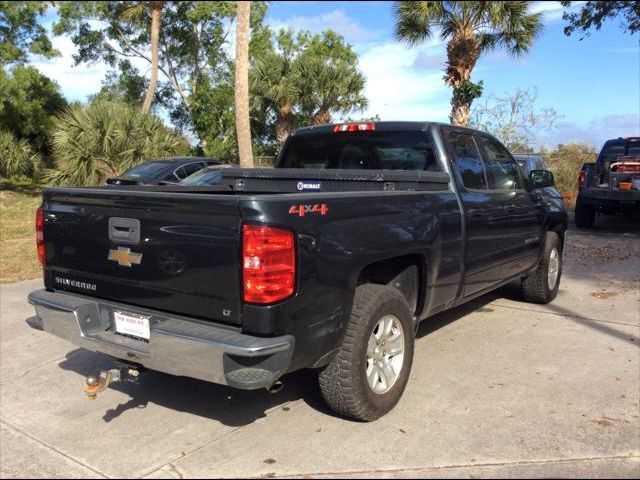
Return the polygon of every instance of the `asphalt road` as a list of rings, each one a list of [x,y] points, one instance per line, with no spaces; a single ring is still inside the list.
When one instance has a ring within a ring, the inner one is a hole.
[[[562,285],[556,301],[546,306],[523,303],[514,284],[424,323],[419,330],[411,379],[402,400],[390,414],[369,425],[336,418],[322,403],[313,372],[300,372],[284,377],[285,388],[275,396],[264,391],[247,392],[153,372],[145,374],[137,384],[117,384],[90,402],[81,391],[85,376],[112,365],[109,358],[82,350],[47,334],[29,329],[23,319],[33,314],[25,295],[42,284],[36,280],[0,286],[0,477],[138,477],[161,478],[206,477],[410,477],[640,477],[640,225],[619,220],[603,222],[591,232],[569,231]]]

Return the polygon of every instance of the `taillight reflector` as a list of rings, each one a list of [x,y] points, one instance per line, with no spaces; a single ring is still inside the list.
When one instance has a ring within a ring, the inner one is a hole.
[[[41,264],[44,266],[46,265],[46,252],[44,240],[44,216],[43,212],[42,207],[38,207],[36,213],[36,241],[38,257]]]
[[[581,169],[579,173],[578,183],[578,187],[580,188],[584,186],[585,180],[585,170],[583,169]]]
[[[293,232],[269,226],[243,225],[243,274],[244,300],[251,303],[268,304],[282,300],[293,294],[295,281],[295,249]]]
[[[375,123],[358,123],[340,124],[335,126],[333,130],[334,133],[345,132],[368,131],[375,131]]]

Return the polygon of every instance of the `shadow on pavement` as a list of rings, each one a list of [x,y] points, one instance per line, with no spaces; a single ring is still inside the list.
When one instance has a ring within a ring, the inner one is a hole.
[[[640,348],[640,338],[612,327],[600,320],[588,319],[584,315],[560,306],[553,302],[544,305],[540,305],[553,313],[561,315],[570,320],[581,325],[588,327],[621,340],[634,342],[635,346]],[[532,305],[525,301],[522,295],[519,282],[513,282],[497,290],[484,296],[482,298],[494,296],[489,300],[501,299],[506,299],[527,305]]]
[[[128,410],[146,407],[150,403],[215,420],[227,426],[239,427],[247,425],[258,419],[266,416],[266,412],[278,407],[287,408],[283,404],[300,399],[316,411],[334,417],[338,416],[325,404],[317,384],[317,371],[302,370],[283,376],[284,389],[276,394],[270,394],[266,390],[244,391],[185,377],[179,377],[152,371],[144,372],[137,383],[117,383],[109,387],[130,396],[130,400],[105,411],[103,418],[105,422],[113,421]],[[417,341],[426,336],[475,311],[485,309],[487,304],[498,299],[506,299],[525,304],[518,282],[514,282],[499,289],[453,309],[434,316],[421,323],[416,336]],[[64,369],[72,371],[84,377],[115,366],[117,361],[105,355],[80,349],[69,352],[59,366]],[[575,322],[624,341],[630,341],[640,348],[640,339],[603,323],[585,318],[578,313],[553,304],[547,304],[546,308]],[[78,396],[85,395],[78,387]]]
[[[114,383],[109,388],[131,396],[130,400],[107,409],[103,416],[104,422],[111,422],[127,411],[140,408],[146,408],[149,403],[215,420],[227,426],[239,427],[247,425],[258,419],[266,416],[266,412],[292,401],[301,399],[313,409],[329,416],[336,416],[324,402],[317,383],[317,372],[312,370],[302,370],[285,375],[282,379],[284,387],[278,394],[271,394],[263,389],[252,391],[243,391],[186,377],[180,377],[153,371],[144,371],[137,383]],[[77,349],[68,353],[65,359],[59,363],[60,368],[77,373],[82,377],[99,374],[100,370],[112,368],[117,364],[116,360],[106,355],[82,349]],[[462,306],[435,316],[420,325],[417,338],[421,338],[482,307],[494,299],[495,295],[489,294]],[[77,395],[84,395],[79,385]]]
[[[186,377],[179,377],[155,371],[144,371],[136,383],[114,383],[109,388],[131,396],[130,400],[108,409],[103,416],[105,422],[113,421],[128,410],[146,407],[150,403],[216,420],[225,425],[235,427],[247,425],[258,419],[266,416],[266,412],[273,408],[307,395],[316,383],[315,374],[310,371],[301,371],[286,375],[283,379],[285,386],[279,394],[271,394],[263,389],[252,391],[243,391]],[[109,356],[82,349],[78,349],[69,353],[59,365],[62,369],[72,371],[84,377],[91,374],[97,374],[102,369],[109,369],[117,365],[117,361]],[[84,392],[78,387],[78,396],[83,396]]]
[[[601,215],[597,216],[593,227],[589,228],[579,228],[575,225],[574,218],[574,212],[570,212],[568,225],[569,231],[595,235],[599,236],[614,233],[640,234],[640,212],[634,215]]]
[[[26,194],[34,197],[42,195],[42,185],[31,184],[27,183],[16,183],[6,180],[2,180],[0,183],[0,190]]]
[[[640,338],[612,327],[600,321],[589,319],[582,316],[568,309],[567,309],[551,303],[546,305],[547,308],[555,313],[562,315],[574,322],[621,340],[626,341],[634,342],[635,347],[640,348]]]

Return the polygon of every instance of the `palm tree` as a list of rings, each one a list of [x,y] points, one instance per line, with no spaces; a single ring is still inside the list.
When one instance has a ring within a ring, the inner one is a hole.
[[[323,58],[312,57],[303,59],[301,63],[301,73],[304,79],[301,102],[303,106],[303,111],[309,116],[313,125],[327,124],[331,122],[331,113],[342,114],[347,114],[355,110],[364,110],[369,102],[363,94],[366,79],[353,63],[341,60],[335,61],[327,61]]]
[[[439,29],[441,39],[447,42],[447,59],[444,79],[446,84],[453,88],[450,119],[451,123],[464,126],[469,123],[470,108],[473,100],[482,94],[482,83],[475,84],[471,82],[471,73],[481,54],[495,48],[504,48],[510,55],[519,56],[527,52],[542,29],[542,13],[528,13],[530,1],[401,1],[394,4],[394,12],[396,24],[395,34],[398,39],[414,46],[434,36],[434,30]]]
[[[147,6],[151,7],[151,29],[150,33],[151,47],[151,75],[150,80],[142,107],[142,112],[147,113],[150,111],[157,85],[159,65],[159,49],[161,18],[164,1],[160,0],[156,0],[148,2],[141,1],[126,8],[122,15],[122,17],[130,21],[144,18]]]
[[[68,185],[96,185],[104,182],[106,178],[120,174],[125,170],[141,162],[155,158],[184,154],[189,150],[188,142],[165,126],[161,119],[150,114],[144,113],[138,108],[124,103],[97,101],[85,107],[79,104],[72,105],[59,117],[53,135],[53,151],[59,170],[48,170],[44,178],[50,183]]]
[[[276,139],[278,146],[281,147],[288,135],[293,129],[295,125],[294,109],[300,100],[300,71],[298,59],[291,51],[285,50],[281,52],[269,52],[252,70],[252,91],[257,94],[257,98],[261,98],[275,110],[276,122],[275,120]]]
[[[151,34],[152,60],[150,81],[142,108],[142,112],[149,113],[157,85],[158,76],[159,50],[160,25],[163,3],[163,1],[151,1],[151,8],[152,17]]]
[[[241,167],[253,167],[252,147],[249,114],[249,95],[248,74],[249,26],[251,2],[247,1],[241,1],[237,3],[237,27],[235,77],[235,110],[236,124],[239,158]]]

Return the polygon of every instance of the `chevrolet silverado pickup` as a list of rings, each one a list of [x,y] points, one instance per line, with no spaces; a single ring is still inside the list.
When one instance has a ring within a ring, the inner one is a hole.
[[[286,373],[305,368],[318,370],[320,390],[329,406],[343,416],[371,422],[396,406],[406,386],[413,361],[415,331],[421,321],[519,279],[525,300],[541,303],[552,302],[558,291],[562,269],[562,249],[567,220],[563,205],[546,200],[540,191],[554,184],[552,172],[534,169],[526,178],[503,144],[484,132],[442,124],[409,122],[379,122],[305,127],[292,132],[271,169],[206,169],[185,180],[182,185],[46,188],[36,217],[37,251],[44,268],[44,288],[28,295],[37,315],[27,320],[31,326],[132,365],[244,389],[274,386]]]

